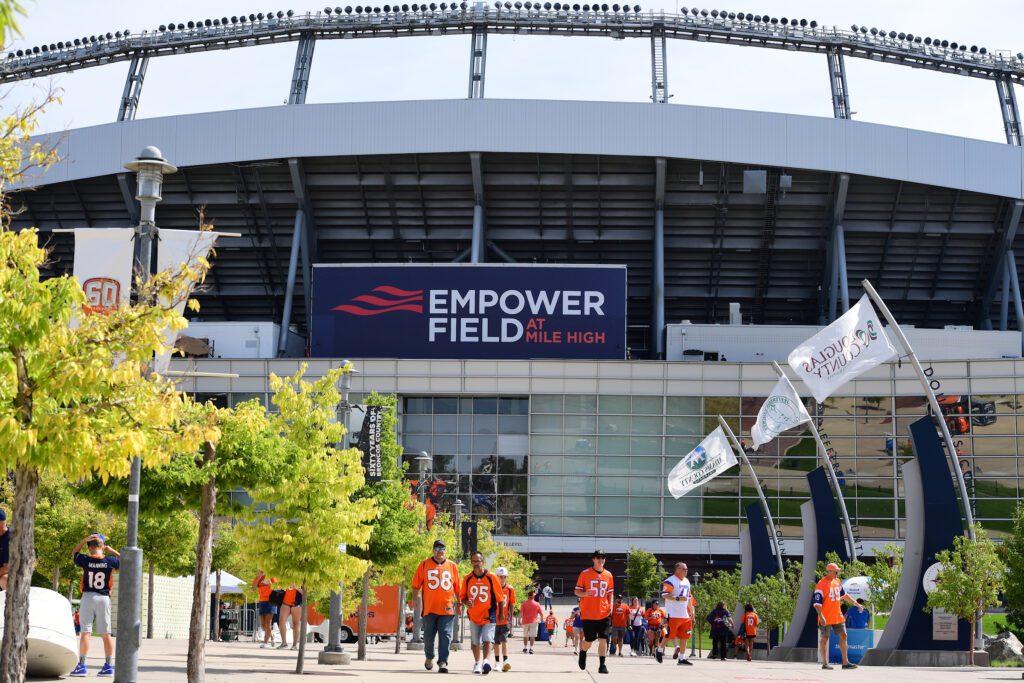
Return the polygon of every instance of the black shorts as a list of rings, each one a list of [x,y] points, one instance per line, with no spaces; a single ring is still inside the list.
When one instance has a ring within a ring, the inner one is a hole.
[[[611,615],[603,619],[595,620],[582,620],[583,628],[583,637],[586,642],[592,642],[599,639],[608,640],[611,629]]]
[[[508,639],[510,628],[508,624],[504,624],[502,625],[497,625],[495,631],[494,644],[499,644],[506,643]]]

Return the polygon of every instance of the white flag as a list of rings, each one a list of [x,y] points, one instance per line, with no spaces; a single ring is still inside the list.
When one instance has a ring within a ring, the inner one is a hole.
[[[798,395],[789,380],[784,375],[779,380],[769,396],[759,411],[754,425],[751,429],[751,435],[755,449],[775,438],[784,431],[809,421],[811,419]]]
[[[817,401],[823,401],[847,382],[895,356],[896,350],[886,335],[868,296],[864,294],[857,304],[830,325],[793,350],[789,356],[788,363],[809,388]]]
[[[697,447],[681,460],[669,473],[667,482],[669,492],[677,499],[738,463],[737,459],[721,427],[718,427],[701,442]]]
[[[85,292],[87,301],[84,309],[86,313],[114,311],[123,304],[129,303],[132,281],[133,255],[135,230],[131,228],[78,228],[74,230],[75,246],[73,274]]]
[[[196,266],[199,259],[207,256],[217,237],[217,232],[207,231],[160,229],[159,234],[159,243],[157,257],[157,272],[168,270],[177,272],[186,262],[190,268]],[[165,345],[169,348],[165,353],[156,355],[155,370],[159,373],[165,372],[169,364],[174,345],[180,331],[168,328],[164,331]],[[179,313],[183,312],[186,302],[185,297],[174,307]]]

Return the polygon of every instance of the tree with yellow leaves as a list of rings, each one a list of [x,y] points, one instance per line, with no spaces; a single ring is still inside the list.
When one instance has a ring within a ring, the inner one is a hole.
[[[280,412],[274,417],[274,427],[283,436],[289,451],[288,463],[274,480],[266,480],[250,492],[257,504],[246,515],[251,524],[235,527],[242,555],[269,575],[278,577],[282,584],[302,587],[309,593],[326,594],[363,573],[367,563],[343,551],[340,546],[366,547],[373,527],[368,524],[379,514],[374,499],[356,497],[365,480],[358,449],[336,449],[346,428],[336,420],[340,394],[336,385],[342,374],[351,371],[351,364],[333,370],[314,382],[304,381],[305,365],[293,377],[284,379],[272,374],[269,382],[275,394],[271,400]],[[308,600],[303,600],[296,672],[302,674],[304,662]]]

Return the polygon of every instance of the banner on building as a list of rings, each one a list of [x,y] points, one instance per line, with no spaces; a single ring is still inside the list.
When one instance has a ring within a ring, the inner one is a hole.
[[[755,449],[772,440],[787,430],[807,422],[811,419],[804,406],[801,399],[788,379],[783,376],[778,381],[759,411],[754,425],[751,429],[751,435],[753,443]]]
[[[202,258],[206,258],[212,248],[217,237],[217,232],[209,231],[160,229],[157,256],[157,272],[169,271],[176,272],[184,267],[194,268]],[[167,351],[156,356],[154,368],[160,374],[167,370],[176,340],[181,331],[168,328],[164,332],[164,341]],[[188,298],[184,297],[173,306],[179,314],[183,312]],[[164,301],[165,306],[171,302]],[[195,283],[190,283],[190,289]]]
[[[712,479],[731,467],[737,465],[737,459],[722,428],[718,427],[672,469],[668,476],[668,490],[677,499],[694,489]]]
[[[362,464],[366,482],[379,482],[382,478],[382,469],[381,462],[382,450],[383,406],[367,406],[366,411],[359,438],[359,448],[362,453]]]
[[[567,359],[623,359],[626,355],[626,271],[625,266],[481,264],[387,265],[347,264],[314,266],[313,275],[311,348],[313,357],[504,359],[554,358]]]
[[[73,274],[86,294],[86,303],[84,309],[85,313],[109,313],[130,302],[134,253],[134,242],[135,230],[131,228],[78,228],[74,230],[75,244]]]
[[[808,387],[817,401],[823,401],[849,381],[896,356],[896,350],[884,331],[868,296],[864,295],[856,304],[834,322],[793,350],[789,355],[788,363]]]

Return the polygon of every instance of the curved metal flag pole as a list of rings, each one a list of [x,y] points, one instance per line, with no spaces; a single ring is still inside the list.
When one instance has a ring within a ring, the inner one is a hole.
[[[840,485],[834,469],[829,461],[827,452],[813,418],[808,422],[823,464],[837,497],[845,530],[848,550],[851,562],[857,559],[855,547],[855,539],[848,511]],[[778,362],[772,361],[772,367],[780,378],[786,377]]]
[[[773,540],[779,574],[784,575],[782,552],[772,515],[759,480],[753,467],[746,455],[745,451],[726,421],[720,414],[719,421],[723,429],[729,438],[732,445],[748,468],[760,499]]]
[[[943,436],[946,447],[957,481],[967,527],[967,533],[971,541],[975,539],[973,514],[971,510],[970,502],[964,478],[957,461],[957,452],[951,435],[935,395],[921,365],[908,341],[885,303],[868,280],[864,279],[861,284],[867,294],[875,303],[881,313],[889,323],[891,330],[903,348],[917,375]]]

